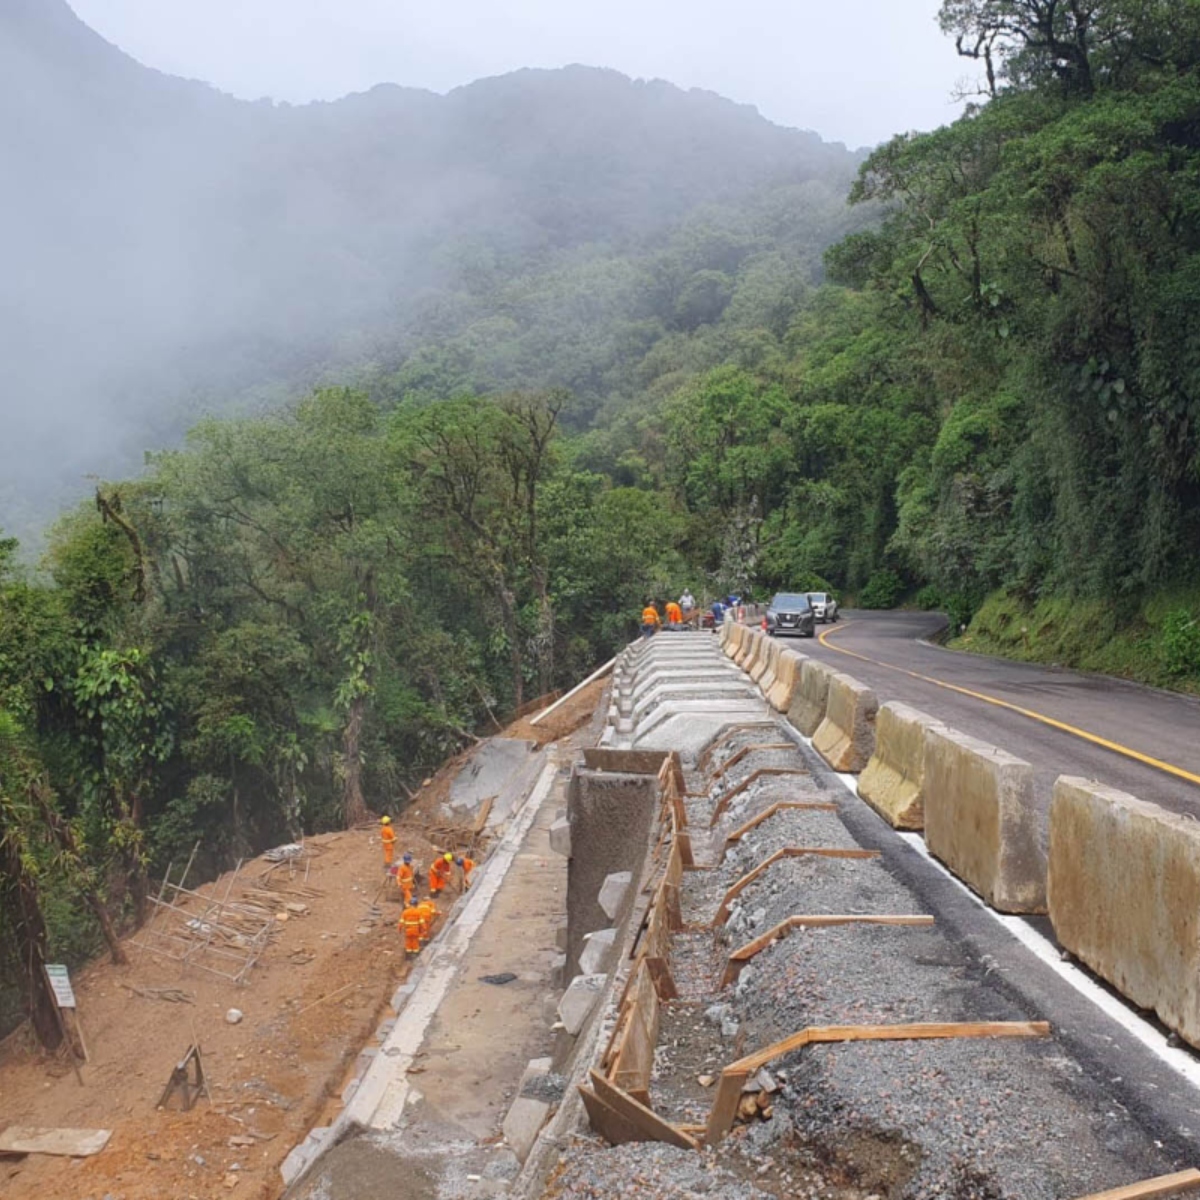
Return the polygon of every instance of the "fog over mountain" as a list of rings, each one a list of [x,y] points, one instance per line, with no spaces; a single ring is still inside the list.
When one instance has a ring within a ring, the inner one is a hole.
[[[331,364],[398,355],[411,317],[482,261],[537,264],[580,245],[634,246],[657,238],[689,212],[764,187],[822,179],[844,189],[856,161],[844,147],[766,122],[754,110],[715,96],[590,68],[521,72],[472,84],[444,95],[386,84],[336,102],[293,107],[240,101],[142,66],[88,29],[62,0],[5,0],[0,9],[0,142],[8,185],[0,195],[4,271],[0,278],[0,390],[6,421],[0,452],[0,526],[29,529],[54,503],[83,493],[87,474],[117,474],[178,434],[200,411],[280,400]]]

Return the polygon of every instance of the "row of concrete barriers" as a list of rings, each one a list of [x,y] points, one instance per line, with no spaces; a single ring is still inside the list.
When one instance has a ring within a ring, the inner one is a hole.
[[[720,635],[725,653],[757,682],[773,708],[785,714],[835,771],[858,774],[857,793],[896,829],[922,832],[930,852],[999,912],[1048,913],[1060,944],[1139,1007],[1153,1010],[1164,1024],[1193,1046],[1200,1047],[1200,824],[1093,781],[1063,776],[1054,783],[1047,852],[1038,841],[1032,765],[901,703],[879,703],[873,690],[822,662],[787,649],[758,629],[727,622]]]

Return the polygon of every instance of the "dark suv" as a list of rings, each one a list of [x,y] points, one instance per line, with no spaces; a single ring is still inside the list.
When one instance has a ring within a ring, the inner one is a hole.
[[[815,614],[805,594],[778,593],[772,600],[763,620],[763,627],[769,636],[795,635],[805,637],[814,637],[815,625]]]

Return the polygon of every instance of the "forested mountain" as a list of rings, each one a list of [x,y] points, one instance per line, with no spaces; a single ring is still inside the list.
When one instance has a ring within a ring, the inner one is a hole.
[[[5,524],[29,527],[49,512],[47,489],[79,488],[83,475],[131,469],[145,449],[176,438],[201,410],[281,400],[302,384],[364,360],[394,362],[402,355],[411,323],[432,306],[435,324],[445,319],[443,297],[474,293],[488,280],[640,255],[695,210],[762,190],[817,184],[827,212],[847,191],[856,162],[844,148],[766,122],[754,110],[708,94],[585,68],[523,72],[462,87],[446,96],[388,85],[337,102],[295,106],[246,103],[143,67],[87,29],[61,0],[7,0],[0,10],[0,141],[9,186],[0,199],[5,268],[0,278],[0,380],[10,418],[0,448]],[[809,249],[815,258],[837,230],[815,227]]]
[[[902,134],[864,158],[846,208],[853,157],[718,99],[594,71],[523,73],[437,97],[391,89],[304,110],[245,105],[142,70],[80,28],[60,4],[19,2],[22,53],[0,38],[0,89],[32,119],[4,125],[23,178],[57,183],[8,189],[2,204],[19,206],[2,365],[6,378],[6,458],[45,472],[34,434],[103,474],[118,431],[159,449],[139,476],[111,484],[54,526],[39,573],[0,542],[0,944],[10,963],[33,962],[39,937],[68,958],[96,945],[96,912],[136,921],[150,873],[201,837],[208,868],[276,839],[398,805],[428,769],[540,692],[575,681],[632,635],[642,603],[674,592],[831,586],[879,607],[912,597],[1011,647],[1195,689],[1200,679],[1200,3],[1135,0],[944,0],[942,24],[987,79],[987,91],[959,122],[928,134]],[[191,392],[216,406],[256,401],[257,411],[198,422],[183,445],[169,437]]]

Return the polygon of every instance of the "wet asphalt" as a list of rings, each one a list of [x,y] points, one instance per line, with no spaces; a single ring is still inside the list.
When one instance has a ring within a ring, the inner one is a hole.
[[[1200,700],[1107,677],[954,651],[927,641],[944,629],[945,618],[931,613],[872,613],[850,610],[835,625],[818,625],[816,639],[794,639],[794,647],[856,678],[876,691],[880,702],[902,701],[965,733],[991,743],[1031,763],[1035,767],[1038,802],[1045,816],[1055,778],[1063,774],[1095,779],[1170,810],[1200,817],[1200,786],[1019,714],[904,673],[912,672],[1014,704],[1200,776]]]

